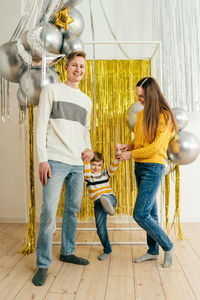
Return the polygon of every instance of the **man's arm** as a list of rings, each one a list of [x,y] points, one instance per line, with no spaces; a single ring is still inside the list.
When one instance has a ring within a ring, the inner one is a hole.
[[[42,90],[40,96],[38,115],[37,123],[36,140],[37,150],[39,163],[39,177],[42,184],[43,185],[47,184],[47,176],[51,177],[51,171],[50,166],[48,163],[47,149],[46,146],[47,131],[52,104],[53,100],[52,93],[49,87],[50,86],[45,86]]]
[[[52,92],[49,86],[49,85],[44,87],[41,91],[39,104],[38,115],[37,123],[36,138],[37,149],[38,155],[39,163],[48,161],[46,144],[47,132],[48,125],[53,101],[53,97]]]
[[[90,106],[87,113],[85,128],[84,141],[85,139],[86,148],[92,149],[91,148],[90,133],[90,124],[91,108],[92,110],[91,104]]]

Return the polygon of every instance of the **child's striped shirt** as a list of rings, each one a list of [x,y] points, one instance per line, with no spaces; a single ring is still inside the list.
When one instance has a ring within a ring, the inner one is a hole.
[[[112,190],[109,183],[109,178],[115,173],[117,169],[119,164],[119,160],[114,159],[114,160],[109,168],[110,169],[105,169],[99,174],[92,174],[91,171],[91,166],[89,161],[84,161],[84,173],[85,181],[87,182],[87,186],[89,193],[89,197],[94,201],[100,198],[101,195],[106,194],[113,194]]]

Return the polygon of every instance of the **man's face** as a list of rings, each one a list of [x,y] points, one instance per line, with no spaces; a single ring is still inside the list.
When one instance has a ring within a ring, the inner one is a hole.
[[[80,56],[77,56],[70,61],[68,66],[66,66],[67,73],[68,77],[68,80],[72,82],[80,82],[82,79],[84,75],[85,71],[86,62],[84,58]]]
[[[92,162],[91,163],[91,171],[94,175],[95,174],[101,173],[103,166],[103,161],[100,161],[96,162],[98,161],[94,161]]]

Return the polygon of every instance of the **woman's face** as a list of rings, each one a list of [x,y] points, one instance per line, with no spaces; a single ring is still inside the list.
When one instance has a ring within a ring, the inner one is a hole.
[[[136,87],[136,92],[138,100],[141,104],[142,105],[144,106],[145,102],[144,95],[144,90],[141,86],[137,86],[139,87]]]

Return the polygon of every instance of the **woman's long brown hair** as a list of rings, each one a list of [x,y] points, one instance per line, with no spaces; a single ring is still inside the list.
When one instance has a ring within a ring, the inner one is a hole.
[[[136,86],[138,87],[142,87],[144,91],[144,98],[145,102],[144,107],[143,128],[144,134],[147,139],[150,143],[155,139],[157,130],[158,128],[159,120],[159,116],[161,112],[164,114],[166,125],[169,119],[171,122],[171,130],[177,132],[178,130],[177,124],[172,111],[167,101],[163,95],[158,84],[154,78],[150,77],[145,77],[138,82]]]

